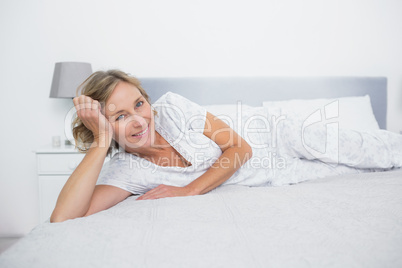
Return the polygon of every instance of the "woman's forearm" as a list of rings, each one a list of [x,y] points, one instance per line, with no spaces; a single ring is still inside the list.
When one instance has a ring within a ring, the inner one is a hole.
[[[51,222],[57,222],[84,216],[87,211],[88,211],[92,195],[99,175],[106,157],[108,149],[107,143],[103,142],[103,147],[101,142],[94,142],[81,162],[69,178],[60,193],[54,210],[50,219]]]
[[[245,163],[250,159],[252,155],[252,151],[251,147],[247,146],[239,147],[234,146],[225,150],[222,154],[208,170],[202,175],[192,182],[186,186],[194,195],[203,194],[208,192],[217,187],[223,183],[227,180]]]

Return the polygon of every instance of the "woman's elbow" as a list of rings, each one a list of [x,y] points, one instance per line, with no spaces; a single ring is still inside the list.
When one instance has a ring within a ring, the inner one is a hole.
[[[50,223],[59,223],[64,221],[67,220],[66,218],[58,216],[53,216],[53,214],[50,218]]]
[[[242,165],[246,163],[248,160],[252,158],[253,152],[252,147],[246,142],[240,145],[242,146],[237,145],[237,150],[238,156],[236,157],[240,157],[241,160],[243,164]]]
[[[56,213],[53,212],[50,218],[50,223],[57,223],[64,222],[64,221],[76,218],[78,217],[70,217]],[[91,214],[86,214],[81,217],[84,217],[89,215]]]
[[[247,161],[252,157],[253,153],[252,147],[246,142],[244,143],[246,144],[243,144],[242,148],[245,154],[245,160]]]

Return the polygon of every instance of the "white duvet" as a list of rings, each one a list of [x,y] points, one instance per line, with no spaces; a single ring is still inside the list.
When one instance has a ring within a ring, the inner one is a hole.
[[[136,201],[135,195],[107,210],[85,218],[80,218],[60,223],[43,223],[0,256],[0,267],[188,267],[402,267],[402,169],[387,172],[367,173],[330,177],[289,186],[249,188],[244,186],[224,185],[205,195],[144,201]]]

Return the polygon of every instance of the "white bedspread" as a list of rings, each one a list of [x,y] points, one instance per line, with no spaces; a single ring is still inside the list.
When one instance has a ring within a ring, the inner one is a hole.
[[[188,267],[402,267],[402,169],[387,172],[355,174],[333,177],[283,187],[252,188],[241,186],[223,186],[205,195],[145,201],[135,201],[136,197],[131,197],[110,209],[91,216],[59,223],[45,223],[38,226],[25,237],[0,256],[0,267]]]

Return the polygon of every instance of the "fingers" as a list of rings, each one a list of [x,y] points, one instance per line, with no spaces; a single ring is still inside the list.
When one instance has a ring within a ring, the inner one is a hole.
[[[98,116],[100,109],[100,103],[97,101],[87,96],[83,95],[80,96],[73,99],[73,102],[77,111],[77,114],[80,119],[94,118]]]
[[[167,187],[164,185],[160,185],[155,188],[147,192],[138,198],[136,199],[138,200],[142,200],[157,199],[166,197],[171,196],[167,191]]]
[[[184,187],[179,187],[164,185],[162,184],[147,192],[143,195],[136,199],[139,200],[144,200],[157,199],[169,197],[184,196],[189,195],[189,194],[188,190]]]
[[[110,124],[106,118],[101,112],[101,106],[99,102],[95,100],[90,97],[83,95],[80,96],[73,99],[73,100],[77,113],[77,117],[81,119],[82,123],[90,130],[92,131],[95,137],[99,137],[102,135],[107,135],[109,139],[113,137],[113,132],[112,128]]]
[[[99,102],[98,101],[93,99],[90,97],[83,95],[74,98],[73,101],[74,104],[78,112],[78,110],[81,110],[85,109],[92,110],[98,110],[100,106]]]
[[[98,101],[94,100],[92,102],[92,108],[91,106],[92,110],[98,111],[100,106]]]

